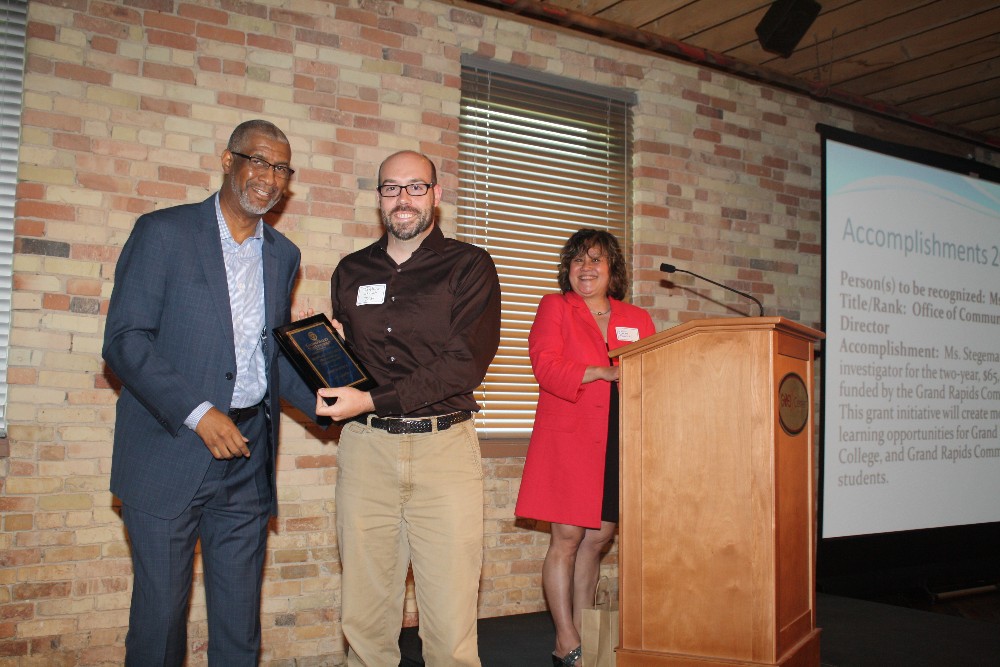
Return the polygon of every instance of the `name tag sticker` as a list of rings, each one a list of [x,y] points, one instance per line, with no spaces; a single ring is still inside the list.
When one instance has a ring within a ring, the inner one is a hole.
[[[627,327],[616,327],[616,336],[619,341],[634,342],[639,340],[639,332],[637,328]]]
[[[375,305],[384,303],[386,288],[386,284],[374,284],[372,285],[366,285],[359,287],[358,291],[356,304],[357,306],[368,305]]]

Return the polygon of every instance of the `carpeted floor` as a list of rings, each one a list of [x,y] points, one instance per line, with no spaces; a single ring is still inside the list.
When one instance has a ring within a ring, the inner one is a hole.
[[[817,599],[817,625],[821,630],[821,667],[997,667],[1000,663],[1000,593],[993,592],[944,602],[896,600],[891,604],[820,594]],[[551,665],[550,653],[554,642],[554,634],[548,613],[534,613],[483,620],[479,621],[480,651],[483,667],[547,667]],[[403,655],[400,667],[419,667],[424,665],[420,655],[420,641],[415,627],[403,630],[400,642]]]
[[[960,617],[949,612],[932,611],[820,594],[817,601],[817,624],[821,629],[821,664],[825,667],[994,667],[1000,664],[1000,627],[996,623]]]

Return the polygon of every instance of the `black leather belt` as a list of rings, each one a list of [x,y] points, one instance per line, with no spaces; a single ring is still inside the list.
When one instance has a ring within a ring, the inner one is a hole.
[[[391,434],[410,434],[429,433],[433,431],[436,423],[438,431],[447,430],[450,426],[470,420],[472,414],[468,411],[460,411],[444,415],[422,418],[382,418],[372,415],[363,415],[355,416],[352,420],[367,426],[386,431]]]
[[[229,408],[228,415],[233,422],[233,423],[237,425],[255,416],[259,411],[263,405],[263,401],[260,402],[251,406],[240,408]]]

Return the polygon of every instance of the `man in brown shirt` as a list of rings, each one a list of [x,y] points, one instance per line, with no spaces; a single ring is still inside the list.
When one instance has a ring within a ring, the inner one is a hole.
[[[431,666],[480,665],[476,630],[477,604],[483,541],[483,474],[478,440],[470,414],[479,409],[473,395],[499,348],[500,292],[496,269],[486,250],[444,237],[436,223],[435,208],[442,194],[433,163],[424,155],[406,150],[386,158],[379,170],[378,200],[386,233],[375,243],[342,259],[331,279],[333,316],[360,360],[379,385],[367,392],[352,388],[320,389],[320,396],[338,398],[332,406],[317,400],[317,413],[346,421],[339,444],[336,496],[338,537],[342,564],[342,627],[349,646],[348,665],[399,665],[398,639],[402,618],[407,564],[412,561],[425,663]]]

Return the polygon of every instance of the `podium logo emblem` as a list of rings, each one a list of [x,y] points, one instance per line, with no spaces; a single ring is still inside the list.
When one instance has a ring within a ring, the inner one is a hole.
[[[799,375],[795,373],[789,373],[780,382],[778,392],[778,412],[780,425],[785,432],[792,436],[798,435],[803,429],[808,421],[810,407],[808,394],[805,384]]]

